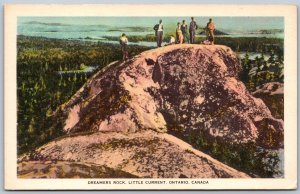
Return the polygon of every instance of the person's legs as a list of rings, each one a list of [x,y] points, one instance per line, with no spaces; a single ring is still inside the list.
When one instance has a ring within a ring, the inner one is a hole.
[[[160,47],[163,41],[163,32],[161,32],[160,43]]]
[[[123,44],[121,47],[122,55],[122,60],[125,61],[125,52]]]
[[[208,29],[206,29],[205,32],[206,36],[206,40],[210,40],[210,34]]]
[[[122,51],[122,57],[123,61],[125,61],[129,58],[128,57],[127,45],[122,45],[121,49]]]
[[[158,47],[161,47],[162,42],[163,38],[163,33],[164,32],[160,31],[158,33]]]
[[[214,43],[214,34],[212,30],[209,31],[210,40],[212,43],[213,45]]]
[[[161,45],[161,36],[162,32],[160,31],[158,31],[157,34],[157,47],[160,47]]]
[[[179,38],[180,36],[179,40],[179,44],[182,44],[184,40],[184,38],[182,34],[180,34]]]
[[[188,43],[189,43],[189,37],[187,32],[185,35],[185,42]]]
[[[188,43],[188,36],[187,32],[185,33],[183,33],[183,41],[184,43]]]
[[[194,44],[195,42],[195,32],[193,31],[191,31],[191,44]]]
[[[127,46],[126,44],[124,50],[125,48],[125,60],[129,59],[128,58],[128,53]]]

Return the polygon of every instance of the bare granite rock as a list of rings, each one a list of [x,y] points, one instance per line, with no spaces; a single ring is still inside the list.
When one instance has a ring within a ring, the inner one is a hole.
[[[42,178],[138,178],[138,177],[126,172],[117,169],[113,169],[108,167],[104,165],[97,165],[88,163],[84,163],[65,161],[43,161],[23,161],[18,163],[18,178],[37,178],[35,179]]]
[[[34,152],[23,156],[18,159],[19,166],[18,171],[19,178],[39,178],[41,177],[74,178],[78,177],[103,178],[107,177],[116,178],[126,177],[131,178],[135,177],[146,178],[243,178],[251,178],[246,174],[238,171],[228,166],[193,148],[188,144],[181,140],[169,134],[158,133],[151,130],[141,132],[125,134],[118,132],[101,132],[84,135],[66,137],[56,141],[53,141],[41,147]],[[32,168],[39,172],[34,174]],[[59,171],[55,171],[58,167]],[[46,168],[48,171],[44,172]]]
[[[69,133],[75,133],[85,131],[136,132],[149,129],[159,132],[166,132],[179,131],[184,135],[188,134],[193,131],[201,130],[213,137],[222,137],[226,141],[238,143],[257,142],[260,146],[268,148],[277,148],[283,146],[283,120],[273,118],[269,110],[262,100],[254,97],[249,93],[242,82],[237,79],[241,67],[235,54],[229,47],[217,45],[174,45],[147,51],[124,63],[113,63],[104,70],[92,77],[86,84],[70,101],[63,105],[62,112],[65,116],[64,129]],[[266,140],[272,138],[271,142]]]

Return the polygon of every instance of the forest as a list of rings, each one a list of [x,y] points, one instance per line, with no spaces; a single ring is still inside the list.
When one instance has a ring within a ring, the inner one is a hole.
[[[53,130],[49,128],[51,124],[51,116],[57,107],[67,101],[86,81],[92,74],[111,62],[121,59],[120,48],[115,45],[96,42],[73,41],[33,37],[18,36],[17,43],[17,116],[18,126],[17,130],[18,146],[18,154],[29,151],[36,147],[41,145],[46,142],[63,134],[62,128]],[[134,56],[145,50],[149,49],[148,47],[134,46],[129,46],[129,55]],[[94,71],[84,71],[88,67],[94,67]]]
[[[54,39],[38,37],[18,36],[17,41],[17,128],[17,144],[18,155],[27,152],[41,145],[63,135],[62,126],[55,129],[49,127],[53,121],[51,116],[58,106],[64,103],[86,82],[88,78],[111,62],[122,59],[119,45],[104,43],[97,41],[72,40]],[[283,44],[283,40],[270,38],[241,38],[219,37],[216,41],[217,44],[223,44],[231,47],[234,51],[238,52],[242,51],[246,53],[245,57],[240,60],[243,69],[240,74],[240,78],[244,83],[250,92],[255,91],[258,86],[268,82],[279,82],[283,83],[284,79],[283,68],[284,70]],[[262,177],[271,177],[279,171],[274,166],[278,165],[278,156],[274,153],[267,152],[263,151],[251,144],[240,146],[236,146],[229,144],[225,144],[218,139],[211,139],[202,134],[194,134],[186,138],[186,140],[200,150],[231,166],[249,173],[251,172]],[[128,46],[129,56],[134,56],[142,52],[152,48],[143,46],[132,45]],[[283,118],[283,112],[282,108],[277,106],[277,101],[269,97],[271,106],[278,111],[279,117]],[[150,36],[143,39],[140,37],[129,37],[130,42],[145,40],[150,41],[154,38]],[[250,52],[261,53],[254,59],[250,59]],[[265,164],[266,158],[273,161]],[[201,36],[196,41],[201,43]],[[112,41],[116,38],[110,38]],[[231,153],[230,150],[236,150]]]
[[[273,52],[282,56],[283,54],[283,39],[273,38],[259,37],[261,38],[255,37],[239,37],[221,36],[217,36],[215,42],[215,44],[225,45],[228,46],[237,52],[243,51],[246,52],[250,52],[263,53],[265,54]],[[129,37],[129,41],[134,43],[135,42],[145,41],[146,42],[156,42],[156,38],[154,34],[149,34],[145,36],[131,36]],[[203,35],[201,36],[196,36],[195,43],[199,44],[207,38]],[[172,34],[175,38],[175,34],[170,33],[166,33],[163,38],[163,42],[169,42],[170,37]],[[111,41],[118,41],[118,37],[112,36],[106,36],[102,37],[104,38]]]

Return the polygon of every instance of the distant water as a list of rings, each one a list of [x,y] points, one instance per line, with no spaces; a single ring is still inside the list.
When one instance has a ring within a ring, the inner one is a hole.
[[[120,36],[124,31],[128,36],[137,35],[145,35],[154,33],[153,28],[160,18],[158,17],[18,17],[18,26],[17,31],[18,35],[37,36],[50,38],[71,39],[86,39],[103,40],[103,36]],[[226,33],[231,37],[269,37],[284,38],[284,17],[212,17],[216,25],[217,29]],[[189,25],[190,17],[162,17],[165,32],[175,32],[176,23],[185,19]],[[209,17],[194,17],[200,27],[204,27],[208,21]]]

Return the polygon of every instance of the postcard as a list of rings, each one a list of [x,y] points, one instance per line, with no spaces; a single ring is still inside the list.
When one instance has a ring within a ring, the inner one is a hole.
[[[297,13],[296,6],[288,5],[209,5],[201,4],[163,5],[123,4],[75,5],[49,5],[7,4],[5,10],[5,189],[11,190],[154,190],[297,189]]]

